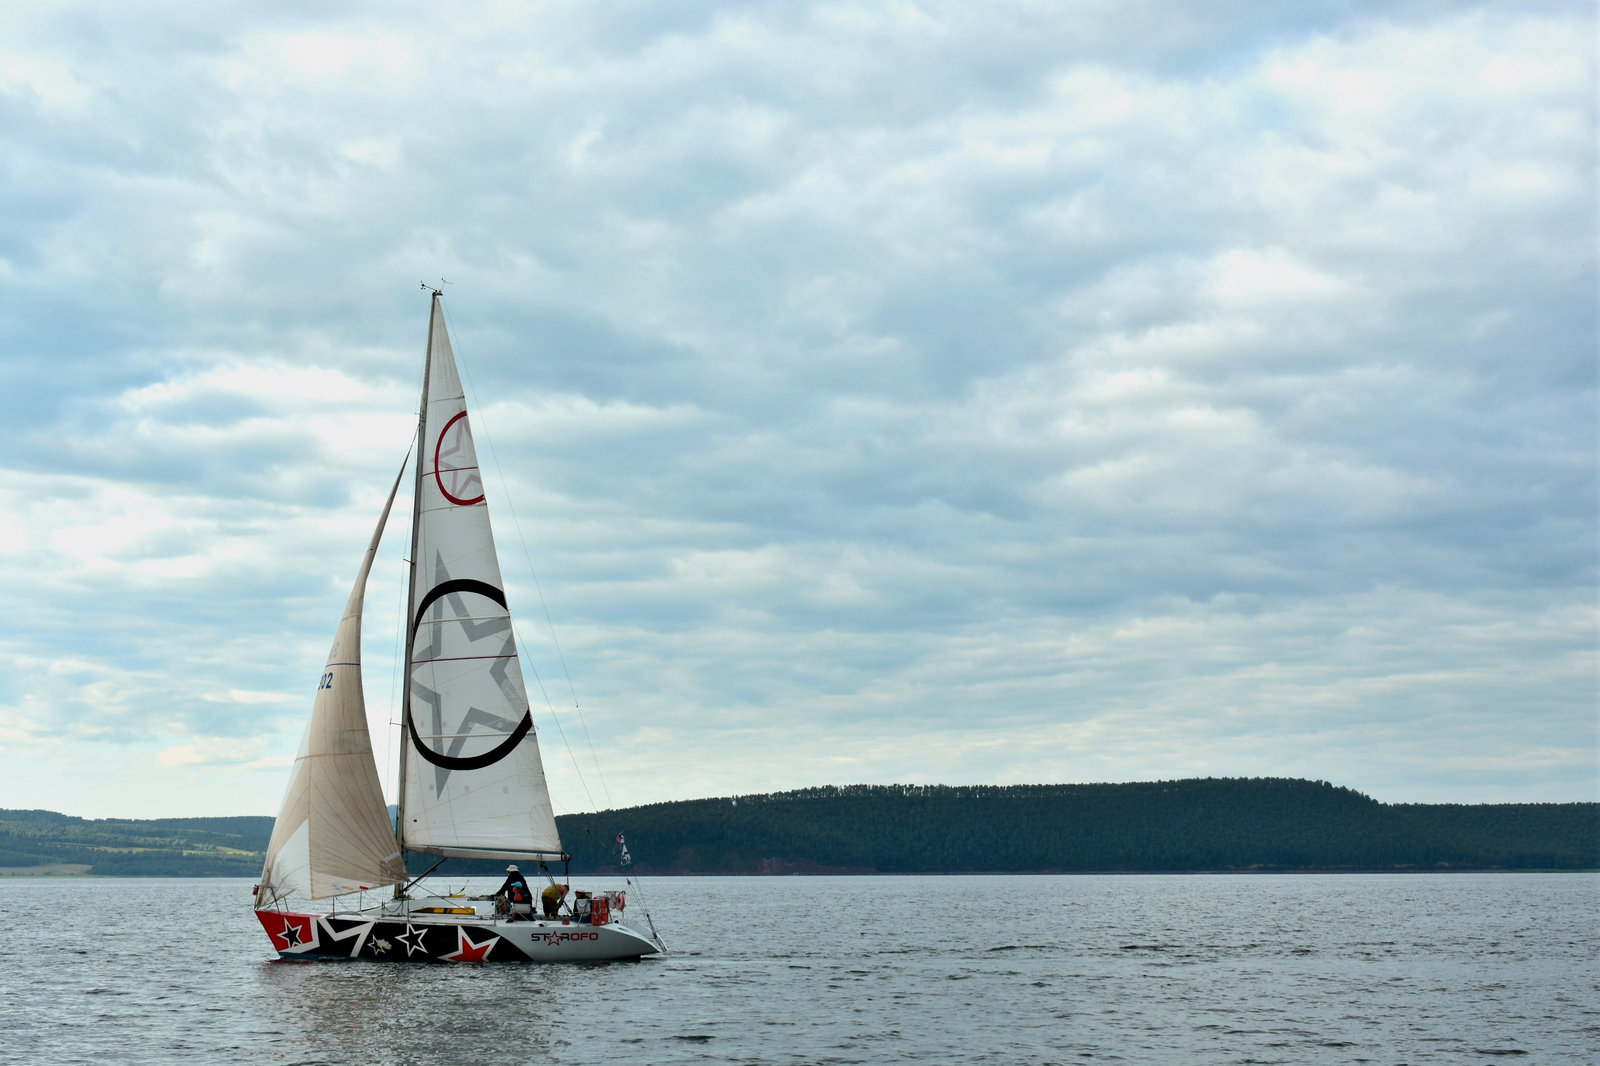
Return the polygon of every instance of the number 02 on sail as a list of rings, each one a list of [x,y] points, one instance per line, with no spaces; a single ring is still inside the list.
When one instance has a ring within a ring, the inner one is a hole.
[[[659,940],[625,924],[623,894],[606,893],[591,906],[545,919],[505,912],[483,900],[412,895],[403,856],[407,851],[438,856],[520,860],[534,864],[564,861],[529,708],[461,385],[437,293],[433,292],[417,448],[397,820],[391,827],[366,722],[360,666],[360,631],[365,584],[404,470],[390,491],[334,639],[267,851],[255,911],[275,950],[284,958],[362,958],[404,961],[553,961],[634,958],[662,951]],[[392,898],[366,909],[293,909],[289,901],[327,899],[397,885]]]

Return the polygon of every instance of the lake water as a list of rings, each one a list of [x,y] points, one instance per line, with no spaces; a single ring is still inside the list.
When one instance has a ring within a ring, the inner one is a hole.
[[[961,1063],[1596,1063],[1600,1039],[1600,875],[1446,875],[731,878],[654,878],[640,886],[671,954],[638,962],[582,965],[442,966],[277,961],[250,910],[249,881],[0,878],[0,1030],[7,1063],[213,1063],[447,1066],[529,1062],[746,1064]],[[619,881],[580,878],[580,887],[622,887]],[[638,918],[638,889],[630,891],[629,919]]]

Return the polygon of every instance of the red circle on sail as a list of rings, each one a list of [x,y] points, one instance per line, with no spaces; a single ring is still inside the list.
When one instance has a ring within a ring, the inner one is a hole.
[[[435,455],[435,479],[440,491],[451,503],[463,506],[471,505],[484,501],[483,493],[471,498],[462,498],[453,494],[445,486],[441,477],[440,462],[441,452],[445,438],[456,423],[466,417],[466,412],[462,411],[449,420],[441,431],[436,442]],[[478,475],[472,472],[465,480],[466,485]],[[454,473],[463,473],[459,468],[452,471]],[[462,487],[461,483],[457,485],[458,489]]]

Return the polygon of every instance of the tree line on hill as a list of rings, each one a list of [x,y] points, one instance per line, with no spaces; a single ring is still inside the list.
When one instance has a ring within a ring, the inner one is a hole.
[[[1191,780],[1119,784],[982,786],[833,786],[770,794],[658,804],[557,819],[576,871],[621,872],[615,835],[624,833],[636,869],[641,873],[972,872],[1053,872],[1356,869],[1593,869],[1600,866],[1600,804],[1382,804],[1350,789],[1323,782],[1268,778]]]
[[[1600,869],[1600,803],[1384,804],[1329,782],[1263,778],[1190,780],[1123,784],[980,786],[830,786],[780,793],[673,802],[557,817],[558,827],[577,874],[927,873],[1296,870]],[[98,875],[257,876],[273,821],[262,817],[92,821],[41,811],[0,811],[0,869],[75,863]],[[443,869],[455,875],[500,873],[505,862],[453,860]],[[420,873],[436,860],[408,852],[407,868]],[[624,834],[633,863],[623,866],[617,835]]]
[[[86,867],[89,874],[119,876],[254,876],[260,873],[274,819],[260,816],[139,820],[121,819],[84,819],[41,810],[0,810],[0,869],[23,870],[34,867],[67,866]]]

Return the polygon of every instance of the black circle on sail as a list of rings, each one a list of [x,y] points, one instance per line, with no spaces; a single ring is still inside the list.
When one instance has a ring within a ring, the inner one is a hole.
[[[490,766],[508,756],[533,727],[530,710],[525,709],[523,717],[504,741],[489,751],[473,756],[452,756],[434,750],[423,741],[415,726],[413,716],[408,702],[406,714],[406,728],[412,743],[419,755],[432,764],[450,770],[474,770]],[[427,610],[440,599],[454,593],[468,592],[484,596],[504,608],[508,605],[501,590],[485,582],[473,579],[458,578],[445,581],[431,589],[420,604],[413,619],[408,643],[413,647],[417,630]]]

